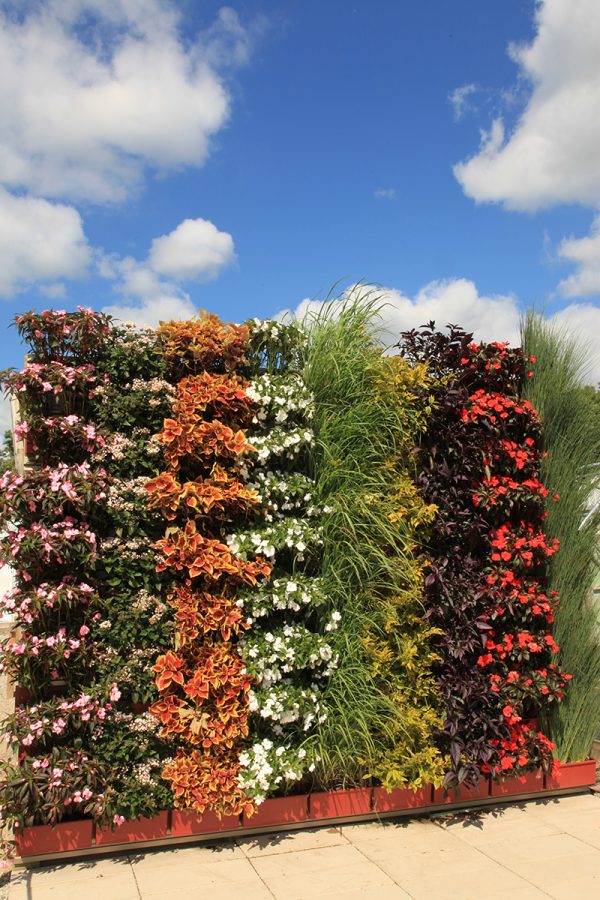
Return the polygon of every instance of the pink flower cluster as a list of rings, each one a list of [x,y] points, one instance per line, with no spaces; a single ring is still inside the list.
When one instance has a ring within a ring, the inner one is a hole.
[[[80,390],[89,385],[93,385],[97,382],[94,365],[70,366],[57,361],[53,361],[45,364],[29,363],[23,370],[10,374],[5,380],[6,384],[16,392],[22,392],[32,389],[43,394],[50,393],[57,395],[63,393],[66,388],[74,388]]]
[[[27,519],[33,512],[39,520],[49,515],[53,518],[60,517],[67,502],[76,507],[85,508],[100,501],[106,497],[107,476],[103,469],[93,471],[88,463],[70,466],[63,463],[54,468],[49,467],[29,472],[24,476],[11,471],[5,472],[0,478],[0,514],[7,519],[16,518]]]
[[[27,707],[17,708],[12,716],[7,717],[4,721],[5,733],[1,736],[5,742],[22,749],[31,747],[35,743],[43,747],[66,734],[73,735],[85,729],[94,729],[98,723],[104,722],[113,711],[113,705],[122,695],[114,682],[111,686],[109,699],[100,699],[83,692],[74,700],[67,700],[56,698]]]
[[[0,671],[6,671],[9,667],[8,663],[11,657],[26,655],[37,657],[44,649],[51,649],[56,659],[69,659],[72,652],[81,648],[89,631],[88,626],[81,626],[78,638],[69,637],[65,627],[60,627],[56,633],[44,636],[32,635],[24,632],[19,640],[9,638],[5,644],[0,644]]]
[[[16,587],[7,592],[0,600],[0,614],[16,615],[23,622],[30,624],[45,610],[51,610],[58,606],[77,604],[87,604],[94,593],[94,589],[85,583],[73,584],[63,580],[61,583],[55,586],[43,583],[26,591],[21,588]]]
[[[70,437],[86,452],[90,453],[104,446],[105,438],[96,428],[93,424],[88,423],[77,415],[72,414],[61,417],[44,417],[36,423],[34,428],[29,422],[23,422],[15,427],[14,432],[18,440],[30,439],[30,450],[39,450],[38,438],[40,438],[43,429],[44,439],[48,440],[60,436]]]
[[[8,533],[0,542],[0,560],[8,563],[15,562],[18,567],[18,573],[26,582],[33,580],[28,568],[37,568],[42,564],[51,564],[64,565],[66,561],[76,558],[83,553],[88,561],[93,561],[96,557],[96,535],[85,522],[78,522],[70,516],[48,527],[36,521],[27,528],[21,527]]]

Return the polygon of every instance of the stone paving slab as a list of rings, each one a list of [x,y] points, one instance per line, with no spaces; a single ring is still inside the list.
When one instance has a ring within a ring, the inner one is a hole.
[[[441,814],[430,818],[390,820],[223,841],[201,845],[95,858],[12,873],[8,900],[205,900],[360,900],[544,900],[590,900],[600,896],[600,795],[593,794],[518,803],[470,812]]]

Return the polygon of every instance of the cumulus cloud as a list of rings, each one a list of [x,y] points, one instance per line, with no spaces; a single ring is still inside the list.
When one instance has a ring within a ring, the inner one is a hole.
[[[219,231],[212,222],[202,219],[186,219],[171,232],[153,240],[147,259],[141,262],[132,257],[98,254],[97,271],[100,276],[113,282],[113,291],[120,296],[119,302],[104,307],[104,311],[122,320],[155,325],[159,320],[187,318],[194,314],[194,306],[189,295],[181,286],[181,282],[210,280],[218,275],[224,267],[235,261],[235,249],[231,234]]]
[[[91,252],[84,234],[81,218],[77,210],[70,206],[50,202],[45,199],[12,195],[0,186],[0,295],[9,296],[28,287],[32,282],[79,277],[84,274],[91,258]]]
[[[210,150],[211,138],[227,123],[231,99],[218,69],[224,61],[245,63],[250,51],[251,36],[232,9],[223,9],[209,30],[192,41],[182,38],[177,7],[166,0],[46,0],[15,9],[11,4],[0,13],[0,183],[41,196],[105,202],[123,201],[140,182],[148,168],[168,169],[203,165]]]
[[[341,305],[344,301],[355,302],[365,298],[378,300],[382,305],[380,327],[380,340],[386,347],[392,347],[398,340],[401,332],[427,323],[432,320],[441,328],[450,323],[456,324],[473,333],[476,340],[508,340],[513,346],[520,343],[520,310],[517,299],[511,295],[484,295],[479,292],[473,281],[462,278],[430,282],[411,297],[396,289],[371,285],[354,285],[344,292],[340,301],[302,300],[294,310],[281,310],[276,317],[284,320],[292,316],[302,319],[307,315],[316,314],[328,303]],[[550,321],[576,337],[588,348],[590,361],[587,377],[590,383],[600,383],[600,309],[591,304],[571,304],[550,317]]]
[[[145,262],[140,262],[131,257],[120,258],[114,255],[100,257],[98,261],[98,270],[102,277],[113,280],[113,292],[119,297],[114,303],[104,306],[102,311],[122,321],[134,322],[139,325],[156,326],[159,321],[171,319],[185,319],[191,317],[195,311],[194,306],[189,296],[177,285],[162,279]]]
[[[45,285],[41,285],[38,289],[40,293],[52,299],[60,299],[66,297],[66,287],[63,282],[56,283]]]
[[[600,4],[595,0],[541,0],[536,9],[536,35],[530,44],[510,48],[511,55],[519,67],[519,77],[531,85],[530,97],[514,129],[508,135],[501,119],[496,120],[489,131],[483,133],[479,153],[455,166],[454,171],[466,194],[478,201],[503,203],[508,209],[533,211],[559,203],[579,202],[588,205],[600,205],[600,118],[597,111],[600,105]]]
[[[569,297],[577,296],[584,297],[600,293],[600,215],[594,221],[590,235],[583,238],[569,238],[562,241],[558,249],[558,256],[576,264],[576,271],[565,279],[559,284],[559,289],[562,294]]]
[[[359,300],[365,297],[377,300],[382,306],[382,341],[389,346],[397,341],[401,332],[434,320],[440,327],[450,323],[459,324],[466,329],[474,332],[476,339],[489,340],[502,339],[518,341],[519,333],[519,310],[516,298],[508,295],[485,296],[480,294],[475,284],[466,278],[433,281],[424,286],[413,298],[396,289],[371,285],[354,285],[345,292],[342,299]],[[305,299],[293,310],[293,315],[301,318],[308,313],[317,312],[326,301]],[[278,313],[279,318],[290,314],[289,310]]]
[[[195,311],[194,306],[188,294],[175,284],[162,279],[146,263],[140,262],[130,257],[100,257],[98,268],[101,276],[114,281],[113,290],[119,299],[103,307],[104,312],[122,321],[134,322],[139,325],[156,326],[159,321],[173,319],[185,319],[191,317]]]
[[[184,220],[169,234],[157,238],[153,241],[149,257],[150,266],[154,271],[183,281],[198,280],[210,280],[216,277],[223,268],[231,264],[235,259],[234,243],[231,234],[219,231],[213,223],[201,218]]]
[[[102,311],[124,322],[133,322],[140,326],[156,327],[159,322],[173,319],[178,320],[186,320],[193,316],[197,311],[189,296],[184,294],[171,295],[165,293],[158,296],[146,299],[139,303],[117,303],[104,306]]]

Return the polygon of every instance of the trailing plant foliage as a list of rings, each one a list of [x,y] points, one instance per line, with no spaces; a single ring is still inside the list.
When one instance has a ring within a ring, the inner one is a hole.
[[[545,487],[540,480],[542,438],[538,412],[519,394],[528,370],[522,352],[499,343],[475,344],[469,335],[452,325],[444,334],[431,325],[402,335],[400,350],[413,363],[427,362],[433,380],[427,391],[434,401],[428,428],[421,440],[422,458],[417,480],[427,501],[439,507],[429,544],[425,599],[428,620],[440,632],[436,673],[447,711],[439,743],[452,762],[445,783],[478,782],[481,773],[520,773],[534,766],[551,766],[553,743],[534,723],[549,703],[561,699],[567,678],[555,661],[558,648],[551,634],[556,598],[548,589],[548,559],[557,551],[557,542],[543,532]]]
[[[595,391],[584,383],[588,354],[577,341],[533,312],[525,318],[522,328],[522,340],[525,353],[535,359],[534,376],[526,384],[525,395],[540,412],[546,456],[542,464],[544,481],[549,490],[549,497],[545,498],[547,513],[546,532],[560,543],[560,552],[553,557],[550,565],[549,586],[561,596],[553,627],[553,633],[560,647],[559,662],[574,677],[564,702],[549,711],[551,731],[557,746],[557,755],[563,762],[587,758],[592,742],[600,727],[600,631],[598,609],[593,605],[592,588],[598,568],[598,546],[600,531],[600,508],[594,495],[600,484],[600,408]],[[557,493],[561,500],[556,504],[549,499]]]
[[[424,502],[409,480],[414,466],[413,448],[430,412],[428,403],[419,408],[419,389],[429,383],[424,365],[412,369],[401,360],[383,357],[373,338],[377,309],[368,305],[344,307],[338,317],[327,312],[311,325],[305,379],[315,398],[313,469],[317,498],[328,510],[322,521],[323,548],[322,585],[329,602],[321,608],[323,617],[333,608],[341,613],[339,627],[330,640],[339,664],[324,695],[329,717],[318,728],[318,779],[322,785],[357,783],[364,777],[376,776],[388,787],[442,780],[443,760],[433,741],[432,731],[441,725],[441,707],[430,668],[437,657],[431,646],[432,627],[421,619],[422,572],[418,537],[430,524],[436,509]]]

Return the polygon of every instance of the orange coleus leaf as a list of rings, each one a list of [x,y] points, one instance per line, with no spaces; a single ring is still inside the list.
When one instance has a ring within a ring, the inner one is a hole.
[[[185,730],[185,726],[179,714],[182,708],[186,707],[186,701],[173,695],[168,695],[160,699],[150,706],[149,711],[163,726],[163,735],[178,734]]]
[[[268,577],[272,566],[260,557],[253,561],[243,561],[224,544],[216,540],[206,538],[198,532],[195,520],[188,520],[183,529],[174,528],[168,529],[166,537],[158,541],[154,546],[162,554],[156,568],[161,571],[168,567],[179,571],[188,569],[190,579],[201,577],[210,582],[230,579],[236,582],[255,584],[258,576]]]
[[[243,614],[234,597],[195,591],[186,586],[180,586],[168,595],[167,601],[175,610],[175,620],[179,635],[179,646],[186,646],[196,639],[200,632],[206,634],[219,631],[224,640],[228,641],[232,634],[238,634],[248,627]]]
[[[218,420],[197,423],[191,422],[176,423],[177,429],[170,425],[173,420],[165,420],[165,427],[157,437],[165,446],[165,457],[171,465],[177,465],[181,458],[188,457],[212,463],[215,459],[232,459],[254,450],[246,439],[244,431],[240,430],[235,431]]]
[[[168,690],[174,685],[184,686],[184,674],[185,664],[182,658],[172,651],[168,651],[166,654],[160,655],[152,669],[156,674],[156,684],[157,688],[161,693]]]
[[[210,748],[204,752],[196,749],[188,750],[178,749],[175,759],[166,764],[161,776],[169,782],[175,798],[177,807],[193,809],[202,814],[207,807],[216,812],[219,817],[223,815],[238,815],[245,809],[253,809],[252,803],[238,783],[238,775],[240,766],[236,751],[232,750]]]
[[[207,372],[187,377],[178,382],[173,410],[174,416],[180,421],[195,422],[219,419],[230,421],[234,418],[239,423],[249,420],[251,412],[255,405],[246,392],[248,381],[236,375],[217,375]]]
[[[212,692],[225,688],[235,693],[244,692],[245,688],[250,686],[252,681],[245,671],[245,664],[231,643],[225,642],[213,643],[207,642],[201,647],[196,659],[195,667],[192,677],[184,684],[184,690],[187,696],[197,701],[206,700]]]
[[[246,352],[250,331],[248,326],[222,322],[217,315],[203,312],[198,316],[185,321],[162,322],[156,333],[167,361],[175,371],[183,373],[187,370],[205,369],[209,370],[217,368],[230,372],[246,363]]]

